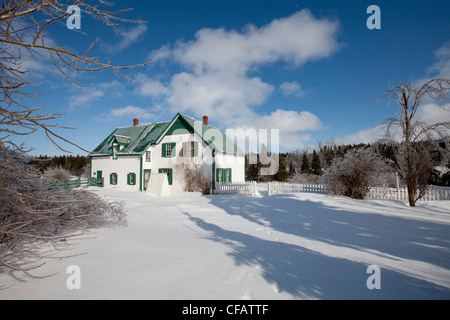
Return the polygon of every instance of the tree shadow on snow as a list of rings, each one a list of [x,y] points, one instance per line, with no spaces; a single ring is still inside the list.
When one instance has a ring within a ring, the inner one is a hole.
[[[430,263],[446,269],[450,268],[449,242],[450,226],[431,222],[388,216],[366,210],[362,213],[346,210],[338,206],[334,207],[318,202],[303,200],[287,195],[260,198],[234,196],[216,196],[208,197],[213,205],[226,211],[227,214],[240,216],[248,220],[284,233],[322,242],[336,246],[350,248],[362,251],[374,251],[402,258]],[[210,233],[209,240],[222,243],[232,249],[230,254],[238,265],[261,266],[261,275],[280,290],[301,298],[336,299],[450,299],[450,289],[406,274],[387,269],[382,269],[382,290],[369,290],[366,285],[366,280],[370,275],[365,272],[369,264],[328,256],[297,245],[264,239],[245,233],[227,230],[184,212],[198,227]]]
[[[224,210],[229,214],[240,216],[250,221],[268,226],[281,232],[320,241],[331,244],[350,248],[375,250],[402,258],[431,262],[439,267],[450,269],[450,225],[414,219],[411,208],[398,206],[395,210],[403,210],[411,215],[411,219],[380,214],[379,212],[385,210],[393,210],[393,206],[387,206],[382,203],[366,203],[357,200],[353,200],[357,206],[355,210],[360,210],[362,213],[344,209],[348,202],[344,202],[343,206],[332,206],[287,195],[278,195],[264,198],[257,198],[237,196],[233,199],[222,197],[210,197],[212,204]]]

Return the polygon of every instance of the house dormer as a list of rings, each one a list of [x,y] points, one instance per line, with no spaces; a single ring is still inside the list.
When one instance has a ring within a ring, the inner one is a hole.
[[[131,138],[127,136],[115,134],[113,134],[113,137],[110,144],[114,146],[114,144],[118,144],[119,148],[118,152],[119,151],[123,150],[124,148],[130,144],[131,140]]]

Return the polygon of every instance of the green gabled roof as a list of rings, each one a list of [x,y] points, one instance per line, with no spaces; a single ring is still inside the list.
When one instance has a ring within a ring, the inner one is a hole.
[[[165,122],[161,123],[157,123],[153,124],[153,128],[140,140],[134,149],[135,152],[141,153],[145,151],[149,145],[155,144],[158,139],[161,135],[166,129],[170,123],[171,122]]]
[[[124,145],[128,145],[130,143],[131,139],[130,137],[116,134],[112,135],[114,136],[114,140],[118,143]]]
[[[212,148],[215,148],[217,152],[222,153],[228,154],[245,155],[245,153],[224,133],[219,129],[210,125],[206,125],[201,121],[196,120],[188,116],[179,113],[179,116],[188,123],[191,127],[198,135],[202,137],[203,141]],[[208,130],[213,130],[218,132],[211,134],[216,136],[221,134],[223,137],[222,145],[221,143],[215,143],[205,137],[205,132]],[[228,150],[231,148],[227,148],[227,146],[233,146],[233,150]]]
[[[99,155],[112,155],[113,142],[123,146],[123,148],[119,151],[118,155],[125,154],[139,154],[143,152],[149,144],[154,143],[164,130],[168,126],[169,122],[162,123],[159,123],[142,125],[127,127],[121,127],[114,130],[100,145],[96,147],[90,155],[92,156]]]
[[[173,133],[170,130],[174,128],[174,124],[180,119],[184,126],[187,127],[189,132],[196,132],[204,141],[208,145],[212,148],[215,148],[217,152],[231,154],[244,155],[244,152],[236,145],[220,130],[212,126],[206,125],[202,122],[182,114],[178,113],[170,122],[153,123],[149,124],[134,126],[117,128],[97,147],[93,151],[90,156],[112,155],[113,144],[118,143],[123,148],[118,151],[118,156],[123,155],[128,155],[141,154],[151,145],[159,143],[163,139],[165,135]],[[223,144],[213,142],[208,139],[203,139],[207,130],[218,130],[214,136],[223,135]],[[234,146],[228,149],[234,150],[227,150],[226,146]]]

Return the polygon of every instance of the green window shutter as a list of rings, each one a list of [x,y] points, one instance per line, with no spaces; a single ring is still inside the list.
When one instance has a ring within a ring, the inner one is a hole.
[[[216,182],[221,182],[220,179],[220,174],[221,170],[222,169],[218,168],[216,170]]]
[[[222,183],[226,183],[227,181],[226,177],[227,169],[222,169]]]
[[[228,171],[228,182],[231,183],[232,181],[231,174],[232,176],[232,169],[231,168],[227,169]]]
[[[160,169],[162,168],[158,169],[158,173],[162,173],[162,169]]]
[[[164,159],[166,156],[166,144],[164,144],[166,143],[162,144],[162,155],[161,155]]]
[[[176,153],[176,143],[172,143],[172,148],[171,157],[175,157]]]
[[[118,181],[117,180],[117,173],[111,173],[110,176],[110,184],[113,185],[117,185]]]
[[[135,185],[136,183],[136,174],[134,173],[128,173],[127,176],[127,184],[130,185]]]
[[[198,142],[196,141],[194,141],[194,147],[193,145],[194,149],[194,156],[197,156],[198,154]]]

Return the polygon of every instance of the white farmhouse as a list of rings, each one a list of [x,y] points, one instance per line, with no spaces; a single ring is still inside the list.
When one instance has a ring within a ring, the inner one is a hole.
[[[185,178],[186,167],[197,167],[203,178],[211,181],[212,188],[216,183],[239,182],[245,181],[245,156],[242,150],[220,130],[209,125],[207,116],[203,116],[203,122],[194,119],[185,115],[178,113],[170,122],[153,123],[140,125],[138,119],[133,119],[133,126],[116,128],[89,156],[91,160],[91,176],[102,179],[105,187],[116,188],[126,190],[145,191],[148,187],[150,173],[166,173],[170,191],[183,191],[186,183]]]

